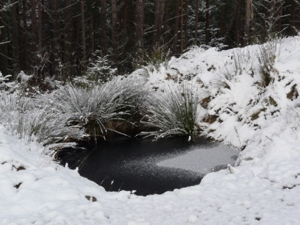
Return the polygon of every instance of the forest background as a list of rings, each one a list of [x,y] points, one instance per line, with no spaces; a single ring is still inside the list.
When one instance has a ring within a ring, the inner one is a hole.
[[[173,56],[178,56],[188,49],[196,45],[206,48],[217,47],[221,49],[245,46],[249,44],[262,43],[273,37],[297,35],[300,27],[300,5],[299,0],[63,0],[5,0],[0,2],[0,71],[5,75],[11,74],[11,79],[15,79],[21,71],[43,77],[48,76],[63,81],[67,81],[75,77],[84,75],[92,65],[103,62],[116,69],[118,74],[126,74],[144,65],[151,64],[157,65]]]

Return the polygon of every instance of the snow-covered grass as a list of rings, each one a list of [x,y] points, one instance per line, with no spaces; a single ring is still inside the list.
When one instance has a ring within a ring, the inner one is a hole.
[[[161,138],[165,138],[171,136],[176,136],[181,135],[193,138],[197,130],[197,117],[198,113],[197,111],[198,107],[199,97],[196,90],[190,85],[183,83],[185,84],[180,85],[172,84],[176,86],[176,88],[169,86],[164,91],[159,93],[155,92],[148,99],[146,102],[147,113],[144,119],[144,124],[150,128],[150,131],[142,132],[142,135],[153,136],[156,140]]]
[[[222,51],[211,49],[194,48],[177,59],[173,58],[158,70],[148,71],[148,81],[145,86],[154,92],[159,94],[170,86],[188,79],[199,92],[200,99],[197,120],[206,135],[229,145],[243,149],[235,166],[231,165],[227,169],[206,175],[200,185],[158,195],[143,197],[136,196],[128,192],[110,193],[106,192],[100,187],[84,178],[80,177],[77,172],[57,165],[47,156],[43,154],[43,148],[35,142],[28,143],[8,133],[8,129],[0,126],[0,224],[124,224],[128,225],[141,224],[145,225],[222,224],[258,224],[275,225],[290,224],[295,225],[300,224],[300,163],[300,102],[298,89],[300,84],[300,37],[282,39],[276,47],[275,57],[272,61],[272,69],[269,70],[270,82],[264,82],[258,57],[261,46],[250,46],[245,48]],[[243,57],[237,65],[234,61],[234,57]],[[1,97],[1,106],[5,105]]]
[[[36,99],[31,98],[23,96],[19,96],[17,93],[9,94],[4,92],[1,93],[0,110],[0,117],[2,124],[6,126],[6,128],[10,130],[20,138],[22,138],[28,141],[37,141],[43,145],[47,145],[55,143],[62,140],[65,136],[72,135],[78,137],[85,135],[81,130],[66,126],[65,125],[66,115],[60,116],[55,114],[51,104],[41,104],[41,102]]]
[[[62,147],[66,145],[69,146],[77,141],[90,137],[106,137],[108,131],[120,133],[118,126],[126,122],[134,125],[133,117],[139,112],[139,109],[143,104],[147,92],[144,86],[144,78],[131,78],[117,77],[112,80],[102,85],[98,85],[92,88],[82,88],[69,85],[62,86],[58,89],[51,93],[38,94],[33,97],[26,97],[17,93],[9,94],[5,92],[1,93],[0,110],[0,118],[3,124],[21,138],[24,138],[30,141],[34,139],[39,142],[50,147]]]
[[[245,147],[256,131],[260,129],[270,118],[283,116],[285,110],[290,107],[294,108],[298,101],[299,68],[300,70],[299,57],[296,49],[299,49],[300,39],[299,37],[277,40],[260,46],[258,45],[218,52],[218,50],[213,48],[206,50],[200,48],[196,48],[184,54],[178,59],[172,57],[167,66],[161,67],[159,71],[155,71],[150,74],[148,85],[160,91],[164,91],[170,82],[175,82],[180,83],[184,80],[190,80],[194,87],[199,90],[200,102],[201,105],[198,116],[198,121],[203,132],[202,133],[214,139],[241,149]],[[263,73],[268,73],[269,80],[266,80],[266,75]]]
[[[121,133],[118,127],[122,125],[124,122],[134,124],[132,117],[139,113],[139,109],[143,104],[147,92],[144,86],[145,79],[141,78],[132,78],[116,77],[110,81],[89,89],[83,89],[71,86],[67,86],[51,94],[46,96],[46,101],[50,101],[55,114],[58,116],[67,116],[66,125],[72,124],[84,129],[87,134],[91,136],[98,137],[100,136],[104,138],[106,137],[108,131]],[[126,135],[126,132],[121,134]]]

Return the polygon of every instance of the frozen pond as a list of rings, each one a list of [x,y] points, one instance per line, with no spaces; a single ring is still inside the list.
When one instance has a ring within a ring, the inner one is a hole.
[[[209,144],[201,145],[197,145],[189,148],[186,153],[161,161],[157,163],[158,166],[183,169],[196,172],[202,174],[206,174],[215,170],[225,167],[229,164],[233,165],[236,160],[238,152],[235,150],[221,144],[215,144],[211,143]]]
[[[239,152],[220,144],[212,143],[206,140],[200,139],[190,143],[182,139],[168,139],[155,142],[148,140],[124,140],[98,143],[98,147],[91,147],[88,151],[78,154],[69,155],[67,161],[71,168],[79,167],[79,173],[83,176],[97,183],[102,186],[108,191],[113,191],[126,190],[135,192],[135,194],[140,195],[159,194],[176,189],[199,184],[204,175],[210,172],[224,167],[228,164],[233,164]],[[67,162],[63,159],[62,163]]]

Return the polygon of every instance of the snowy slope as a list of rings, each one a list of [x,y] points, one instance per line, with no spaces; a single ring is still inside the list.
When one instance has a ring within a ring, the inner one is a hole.
[[[206,175],[200,185],[158,195],[143,197],[136,196],[128,192],[108,193],[92,182],[79,176],[77,172],[60,166],[53,162],[50,157],[43,154],[43,148],[36,143],[28,143],[10,134],[4,127],[0,125],[0,224],[93,224],[138,225],[229,224],[266,224],[271,225],[300,224],[300,110],[297,89],[300,84],[300,38],[287,38],[276,44],[276,56],[271,72],[272,82],[267,85],[260,84],[258,52],[260,46],[251,46],[246,48],[218,52],[214,49],[205,50],[197,48],[186,53],[179,59],[173,59],[165,66],[148,73],[149,85],[162,90],[168,82],[180,82],[185,79],[190,79],[201,93],[202,99],[209,98],[206,104],[201,103],[202,107],[199,116],[199,123],[207,135],[230,145],[244,149],[241,153],[236,167],[229,166],[228,169]],[[234,58],[240,59],[240,68],[236,69]],[[201,120],[213,115],[216,120]]]
[[[278,139],[274,142],[265,143],[263,158],[256,157],[263,155],[257,144],[249,145],[250,153],[244,156],[254,157],[255,164],[247,161],[238,167],[207,175],[200,185],[166,193],[160,196],[156,195],[145,197],[138,197],[127,192],[113,193],[106,193],[102,188],[80,176],[76,172],[56,165],[38,152],[38,146],[25,144],[13,137],[6,134],[2,127],[0,138],[1,163],[0,224],[154,224],[267,224],[300,224],[299,210],[300,204],[300,168],[299,163],[300,157],[298,135],[293,132],[293,125],[284,130]],[[283,122],[276,122],[271,129],[277,128]],[[89,201],[86,196],[92,196]]]

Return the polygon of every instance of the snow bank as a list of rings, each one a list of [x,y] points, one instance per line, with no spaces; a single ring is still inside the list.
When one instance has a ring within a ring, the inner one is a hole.
[[[204,130],[203,133],[212,138],[241,149],[245,147],[256,131],[262,128],[270,118],[283,116],[286,111],[299,105],[298,93],[300,78],[300,55],[299,53],[300,37],[296,37],[277,40],[260,46],[257,45],[218,52],[214,47],[205,51],[200,48],[195,48],[184,54],[179,59],[172,58],[167,65],[156,71],[149,73],[148,85],[156,90],[159,96],[161,90],[163,92],[167,84],[172,83],[180,83],[189,79],[191,84],[192,82],[202,98],[200,102],[201,108],[201,112],[199,115],[199,126]],[[264,78],[262,71],[268,75],[271,82],[267,83],[265,76]]]
[[[0,132],[0,150],[1,154],[0,187],[0,224],[138,224],[225,224],[300,224],[300,218],[299,214],[300,200],[299,194],[300,188],[300,162],[299,143],[294,138],[296,134],[290,136],[294,127],[290,126],[275,143],[268,142],[264,148],[265,154],[260,154],[256,140],[245,149],[245,154],[241,156],[243,160],[239,167],[208,174],[199,185],[163,194],[144,197],[135,196],[128,192],[108,193],[92,182],[79,176],[77,172],[57,165],[49,158],[41,154],[39,146],[32,144],[26,144],[14,137],[6,135],[2,126]],[[274,123],[275,127],[279,126]]]

